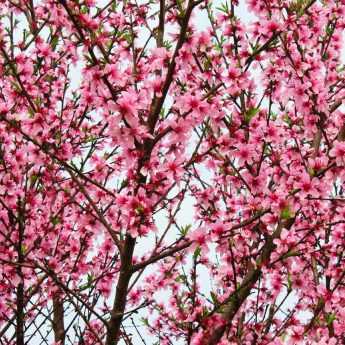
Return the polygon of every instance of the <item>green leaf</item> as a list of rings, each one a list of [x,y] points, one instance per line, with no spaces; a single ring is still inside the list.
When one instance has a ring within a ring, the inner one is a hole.
[[[182,236],[186,236],[191,228],[192,227],[191,224],[187,224],[189,225],[183,226],[181,227],[180,232]]]
[[[199,257],[197,256],[200,256],[201,252],[201,248],[199,245],[194,252],[193,257],[194,261],[195,260]]]
[[[142,321],[144,325],[149,326],[149,323],[147,318],[141,318],[141,322]]]
[[[120,189],[122,189],[128,186],[128,183],[129,185],[128,179],[126,179],[122,181],[121,184]]]
[[[231,11],[229,11],[228,3],[227,2],[222,4],[221,5],[220,7],[216,7],[216,9],[226,14],[227,14]]]
[[[34,100],[35,105],[38,105],[36,106],[40,107],[42,103],[42,99],[39,97],[35,99]]]
[[[80,11],[82,14],[86,14],[89,13],[89,9],[88,6],[85,6],[83,5],[80,10]]]
[[[285,114],[283,117],[283,121],[289,125],[290,126],[292,125],[292,121],[288,114]]]
[[[165,109],[163,106],[160,112],[160,117],[161,119],[165,119],[165,115],[166,117],[165,113]]]
[[[54,139],[58,141],[61,141],[62,135],[60,131],[58,130],[57,130],[54,135]]]
[[[34,174],[30,176],[30,180],[31,186],[33,186],[39,178],[39,176],[35,174]]]
[[[210,294],[213,302],[215,306],[219,306],[220,304],[220,303],[215,293],[211,291]]]
[[[184,5],[184,1],[182,0],[177,0],[176,3],[178,7],[179,12],[179,16],[182,18],[184,16],[185,12]]]
[[[92,285],[94,278],[93,274],[92,273],[88,273],[87,278],[87,282],[84,284],[80,286],[80,290],[84,290],[89,289]]]
[[[287,206],[282,210],[280,215],[281,219],[290,219],[294,216],[293,215],[292,211],[291,211],[289,206]]]
[[[210,59],[208,58],[204,61],[203,65],[204,63],[204,70],[210,70],[211,66],[212,68],[212,63]]]
[[[88,286],[92,286],[91,285],[94,279],[94,277],[92,273],[88,273],[87,278]]]
[[[183,275],[179,275],[179,276],[175,278],[175,281],[179,283],[185,283],[186,281],[186,277]]]
[[[142,215],[144,213],[145,207],[144,209],[143,205],[139,205],[135,208],[135,212],[139,215]]]
[[[59,38],[58,36],[54,36],[51,41],[51,45],[53,50],[55,50],[55,49],[58,43],[59,39]]]
[[[54,216],[50,218],[50,220],[53,225],[54,226],[55,226],[61,223],[61,219],[59,217],[55,216]]]
[[[112,12],[116,11],[117,7],[118,6],[116,1],[113,1],[112,6],[111,4],[111,8]]]
[[[309,0],[297,0],[293,2],[292,2],[289,8],[290,11],[296,12],[299,16],[303,15],[305,8],[307,5]]]
[[[284,259],[291,257],[298,256],[300,255],[299,251],[295,250],[291,250],[289,251],[285,254],[284,254],[283,258],[284,256]]]
[[[24,254],[27,252],[27,248],[24,243],[23,245],[22,243],[21,248],[21,253]]]
[[[332,313],[328,313],[327,315],[326,313],[326,321],[327,325],[330,325],[335,319],[336,321],[336,315]]]
[[[274,121],[277,119],[278,115],[275,113],[271,112],[270,115],[270,119]]]
[[[125,30],[120,33],[120,37],[125,40],[126,40],[129,45],[131,44],[133,40],[133,36],[131,32],[127,30]]]
[[[163,46],[168,50],[170,50],[172,47],[172,43],[170,41],[166,40],[163,42]]]
[[[261,110],[258,108],[254,107],[247,110],[247,112],[245,114],[245,120],[248,125],[254,116],[255,118],[255,115]]]
[[[311,177],[315,176],[316,172],[315,169],[314,169],[310,167],[309,169],[308,167],[308,172]]]

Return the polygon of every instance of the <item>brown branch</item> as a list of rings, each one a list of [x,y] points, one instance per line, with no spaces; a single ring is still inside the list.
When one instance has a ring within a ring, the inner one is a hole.
[[[152,257],[141,263],[132,266],[132,271],[133,273],[139,270],[144,268],[149,265],[158,261],[162,259],[173,255],[180,251],[189,247],[192,243],[192,241],[188,241],[182,244],[166,250],[159,254]]]
[[[248,57],[245,62],[245,67],[246,65],[245,71],[247,71],[251,64],[258,55],[264,51],[268,50],[272,42],[274,42],[274,40],[278,38],[281,32],[282,31],[276,31],[265,43]]]
[[[159,23],[157,35],[157,45],[158,47],[162,47],[164,42],[164,37],[165,19],[165,0],[160,0],[160,6],[159,19]]]
[[[262,249],[260,257],[256,263],[256,267],[252,267],[246,275],[240,286],[227,300],[221,307],[222,317],[227,321],[222,325],[217,327],[213,330],[209,330],[202,341],[202,345],[216,345],[221,339],[226,329],[231,323],[233,319],[244,302],[250,294],[252,289],[262,274],[261,267],[266,264],[270,259],[271,254],[275,248],[274,239],[279,238],[283,228],[291,228],[294,222],[293,218],[284,222],[280,221],[277,226],[277,228],[271,236],[267,239],[265,244]]]
[[[40,289],[43,282],[47,277],[47,275],[45,275],[40,279],[39,279],[35,287],[33,288],[31,287],[27,289],[25,295],[27,296],[24,301],[24,308],[30,300],[32,296],[34,296]],[[15,319],[16,315],[15,314],[12,318],[8,319],[8,321],[6,325],[0,330],[0,339],[4,336],[7,331],[11,326],[13,323]]]
[[[109,224],[100,210],[87,192],[85,188],[81,183],[76,177],[73,172],[70,168],[66,166],[66,170],[70,175],[73,181],[77,184],[80,191],[85,197],[97,215],[98,216],[98,220],[102,223],[110,235],[116,245],[121,252],[121,244],[117,237],[115,232],[111,225]]]
[[[64,310],[63,303],[62,299],[58,296],[57,296],[53,298],[53,327],[55,342],[61,342],[58,344],[62,345],[64,344],[65,338],[64,316]]]
[[[24,277],[21,264],[23,264],[24,260],[23,248],[24,234],[24,214],[25,206],[21,204],[21,200],[18,201],[19,206],[18,223],[18,227],[19,235],[17,251],[18,253],[18,265],[16,270],[18,275],[20,279],[17,289],[17,300],[16,305],[17,303],[16,316],[16,345],[24,345],[24,305],[25,307],[24,298]]]
[[[121,325],[126,304],[127,296],[128,285],[132,275],[132,260],[135,244],[135,239],[128,234],[127,233],[124,248],[121,255],[121,264],[120,273],[116,290],[116,294],[113,307],[111,313],[111,317],[108,323],[108,327],[106,341],[106,345],[115,345],[118,343],[119,333]]]
[[[173,76],[175,71],[177,57],[182,46],[186,39],[188,26],[191,15],[195,6],[202,2],[200,0],[196,1],[190,0],[187,6],[185,13],[182,20],[181,27],[178,40],[170,63],[168,69],[166,77],[162,89],[162,97],[154,97],[151,105],[150,114],[147,122],[150,134],[154,133],[153,132],[161,110],[171,84],[173,80]]]

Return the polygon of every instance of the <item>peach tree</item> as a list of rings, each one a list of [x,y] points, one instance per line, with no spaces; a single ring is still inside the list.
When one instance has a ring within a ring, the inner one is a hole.
[[[224,345],[345,344],[345,332],[345,110],[342,104],[345,93],[344,54],[345,0],[229,0],[225,2],[202,0],[0,0],[0,345],[47,344],[72,345],[159,344]]]

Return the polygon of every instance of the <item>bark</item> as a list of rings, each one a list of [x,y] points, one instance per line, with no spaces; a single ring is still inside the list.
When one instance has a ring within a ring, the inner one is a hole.
[[[118,343],[120,327],[123,319],[123,314],[125,310],[127,294],[128,287],[132,274],[132,260],[135,244],[135,239],[128,235],[127,234],[121,257],[121,268],[118,282],[116,290],[116,294],[110,320],[109,319],[106,341],[106,345],[114,345]]]
[[[24,278],[21,265],[23,264],[24,260],[23,248],[24,234],[24,207],[20,206],[21,201],[19,201],[19,211],[17,220],[18,224],[18,230],[19,234],[17,248],[17,255],[18,253],[17,263],[18,263],[16,271],[20,279],[20,281],[17,287],[16,317],[16,345],[24,345]]]
[[[63,345],[65,341],[65,337],[64,316],[64,309],[62,300],[58,297],[54,297],[53,300],[53,326],[54,336],[55,342],[60,342],[61,345]]]
[[[24,345],[24,285],[22,281],[18,284],[17,291],[17,301],[16,320],[16,345]]]
[[[157,46],[159,47],[163,47],[164,41],[164,35],[165,17],[165,0],[160,0],[160,8],[159,19],[159,23],[157,37]]]

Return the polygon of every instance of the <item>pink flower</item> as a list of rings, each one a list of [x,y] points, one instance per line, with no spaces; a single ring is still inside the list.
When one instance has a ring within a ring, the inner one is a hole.
[[[242,165],[247,162],[247,163],[251,163],[253,161],[255,153],[255,150],[253,146],[249,144],[243,144],[239,146],[237,150],[234,154],[238,159],[239,164]]]
[[[200,247],[205,253],[205,251],[208,252],[209,235],[208,234],[206,229],[204,228],[198,228],[190,233],[188,236],[188,237],[193,243],[191,249],[194,250],[196,249],[194,248]]]
[[[334,141],[333,147],[330,151],[330,156],[335,158],[336,162],[337,165],[340,166],[344,165],[345,161],[345,142]]]

